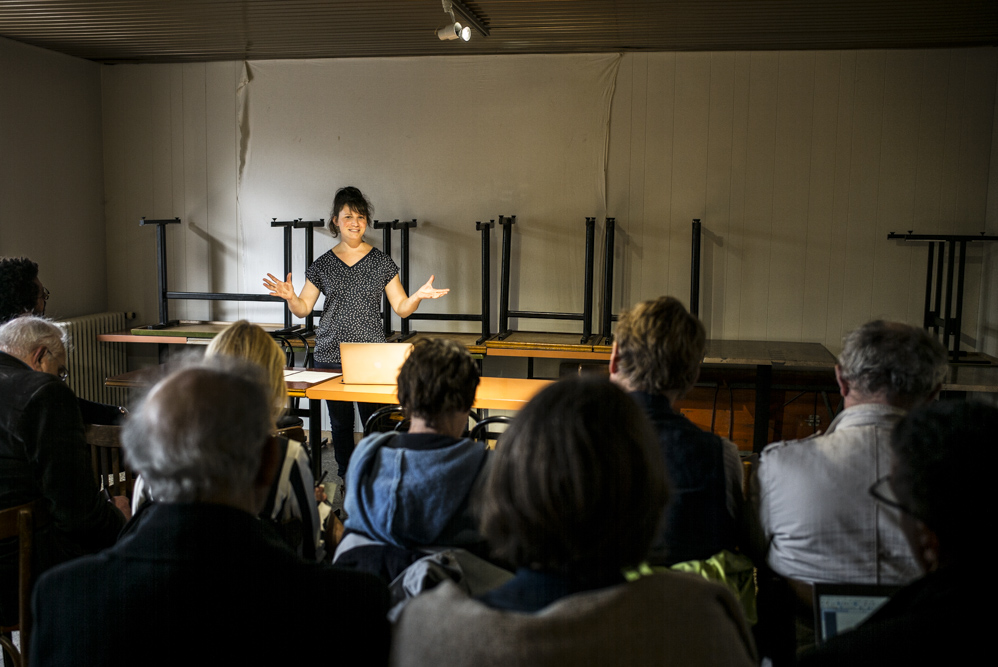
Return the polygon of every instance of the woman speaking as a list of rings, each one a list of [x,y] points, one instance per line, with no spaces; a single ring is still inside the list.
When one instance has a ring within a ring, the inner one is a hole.
[[[347,186],[336,191],[330,218],[331,235],[342,237],[340,242],[310,265],[305,272],[306,282],[300,293],[296,295],[290,273],[283,282],[270,273],[262,282],[271,294],[285,299],[291,312],[299,318],[311,314],[320,293],[326,296],[323,312],[317,332],[315,353],[316,367],[341,370],[340,342],[385,342],[380,312],[381,294],[385,293],[394,312],[403,318],[410,316],[424,299],[437,299],[447,294],[450,289],[434,289],[433,276],[411,296],[407,296],[399,278],[397,266],[391,258],[365,241],[364,236],[373,207],[358,188]],[[331,423],[332,441],[340,478],[344,477],[353,448],[353,403],[326,401]],[[374,404],[359,403],[358,407],[363,422],[376,410]]]

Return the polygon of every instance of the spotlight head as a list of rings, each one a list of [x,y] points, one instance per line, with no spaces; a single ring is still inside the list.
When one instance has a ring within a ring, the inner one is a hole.
[[[453,40],[459,38],[469,42],[470,38],[470,27],[464,27],[458,22],[443,26],[436,31],[438,38],[443,41]]]

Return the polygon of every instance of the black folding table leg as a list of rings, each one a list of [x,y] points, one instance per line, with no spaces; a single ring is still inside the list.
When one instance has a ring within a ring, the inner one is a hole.
[[[772,378],[772,367],[768,365],[756,365],[756,380],[755,397],[753,451],[757,453],[761,452],[768,443],[768,428]]]

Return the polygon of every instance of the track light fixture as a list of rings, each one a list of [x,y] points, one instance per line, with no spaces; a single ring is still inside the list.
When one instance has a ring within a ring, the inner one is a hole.
[[[444,41],[457,39],[459,38],[466,42],[470,40],[471,36],[471,28],[463,25],[455,19],[452,0],[442,0],[443,9],[450,17],[451,23],[440,28],[436,32],[438,38]]]

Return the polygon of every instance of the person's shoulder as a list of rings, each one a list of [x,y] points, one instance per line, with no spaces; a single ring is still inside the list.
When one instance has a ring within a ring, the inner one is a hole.
[[[764,447],[760,455],[760,465],[764,462],[788,461],[801,456],[806,456],[810,450],[821,443],[824,436],[819,432],[806,437],[798,439],[777,441],[769,444]]]
[[[25,405],[32,405],[38,409],[47,411],[54,410],[64,411],[75,414],[79,420],[79,405],[75,395],[69,386],[51,374],[37,371],[30,371],[21,376],[19,381],[17,391]]]
[[[387,612],[389,596],[387,587],[383,581],[375,575],[365,572],[323,563],[316,563],[306,562],[301,565],[303,573],[307,577],[313,578],[318,589],[323,589],[331,593],[336,593],[334,597],[346,600],[350,599],[361,604],[373,607],[380,612]]]
[[[51,604],[62,609],[66,601],[79,600],[95,601],[96,596],[106,595],[110,590],[106,583],[115,580],[117,575],[111,576],[112,572],[120,563],[112,548],[96,554],[86,555],[55,566],[41,574],[35,584],[33,596],[35,606],[43,617]]]
[[[334,261],[334,254],[332,249],[328,250],[313,261],[306,269],[306,277],[310,279],[314,276],[335,266]]]
[[[391,431],[374,433],[363,437],[358,443],[353,453],[351,454],[351,458],[356,457],[359,453],[361,458],[365,456],[371,451],[375,451],[383,447],[390,446],[395,443],[399,442],[400,436],[405,435],[398,432]]]
[[[503,612],[493,609],[482,602],[473,598],[453,581],[445,580],[430,590],[408,601],[404,607],[397,621],[398,628],[418,628],[415,634],[420,635],[432,628],[446,628],[451,624],[450,618],[463,625],[473,625],[474,619],[487,619]],[[485,620],[485,626],[490,623]]]
[[[398,272],[398,268],[391,256],[385,253],[376,247],[372,246],[370,254],[374,264],[383,269],[393,272],[392,275]]]

